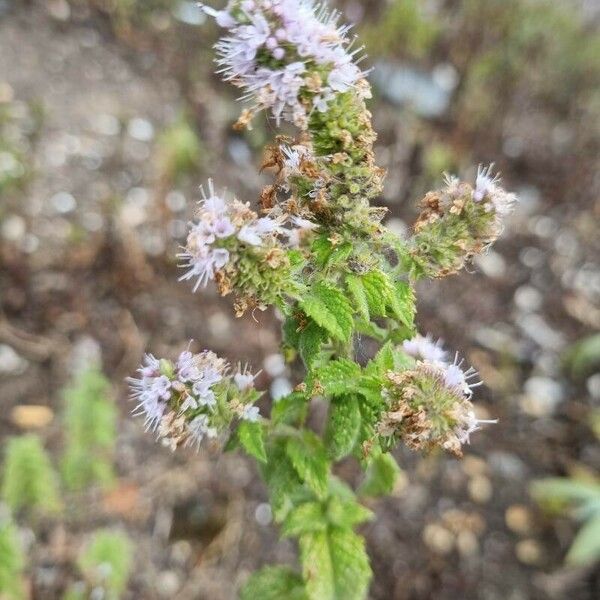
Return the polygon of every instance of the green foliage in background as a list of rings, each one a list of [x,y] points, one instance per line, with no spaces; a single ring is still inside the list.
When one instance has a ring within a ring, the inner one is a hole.
[[[129,538],[124,532],[106,529],[95,532],[80,556],[77,564],[85,580],[85,586],[81,590],[75,586],[70,590],[67,596],[70,600],[82,600],[89,597],[86,590],[101,589],[105,600],[118,600],[126,589],[133,562],[133,546]]]
[[[600,334],[593,334],[577,342],[566,351],[563,358],[565,366],[572,376],[576,379],[580,379],[596,371],[600,370]]]
[[[566,512],[574,518],[582,523],[578,533],[573,541],[566,557],[567,564],[578,566],[592,564],[600,560],[600,482],[563,478],[550,478],[534,482],[531,487],[531,492],[533,496],[543,507],[552,512]]]
[[[172,182],[177,181],[181,176],[197,170],[202,165],[203,150],[200,140],[191,122],[182,116],[178,121],[163,131],[158,140],[158,151],[159,169],[161,176]]]
[[[61,505],[56,475],[49,458],[38,436],[32,434],[11,438],[6,445],[2,483],[2,497],[6,504],[15,512],[25,510],[36,514],[43,515],[55,513],[60,509]]]
[[[24,569],[25,559],[21,546],[17,530],[10,520],[0,517],[0,598],[3,600],[25,600],[25,594],[22,579],[22,573]]]
[[[360,35],[365,41],[370,53],[375,55],[394,56],[406,56],[420,58],[427,54],[438,37],[440,27],[434,15],[428,13],[424,7],[424,3],[419,0],[392,0],[387,4],[378,20],[363,27]]]
[[[116,439],[116,428],[117,410],[110,396],[110,386],[103,374],[93,368],[78,375],[72,386],[64,391],[64,419],[66,446],[62,464],[62,473],[66,486],[72,490],[81,490],[91,485],[96,484],[106,487],[114,481],[113,464],[113,456]]]

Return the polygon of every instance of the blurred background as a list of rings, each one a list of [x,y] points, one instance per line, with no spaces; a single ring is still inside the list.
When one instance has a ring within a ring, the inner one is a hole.
[[[234,90],[215,77],[212,46],[219,33],[191,0],[0,0],[0,599],[106,598],[232,600],[242,580],[263,563],[294,561],[295,549],[289,540],[279,541],[255,465],[241,456],[166,450],[131,415],[124,378],[135,371],[144,351],[175,356],[189,341],[263,370],[257,383],[277,399],[298,382],[298,373],[278,355],[279,324],[271,311],[235,320],[229,299],[220,299],[213,288],[194,295],[177,280],[176,253],[199,195],[198,186],[209,178],[251,202],[271,176],[258,174],[262,147],[276,132],[263,115],[249,132],[236,133],[230,128],[241,110]],[[463,352],[487,384],[476,394],[479,405],[500,423],[474,435],[464,460],[396,451],[403,474],[392,497],[372,503],[379,519],[363,527],[374,569],[371,600],[465,600],[591,599],[600,597],[600,483],[600,333],[600,3],[596,0],[352,0],[335,3],[368,48],[378,162],[389,171],[383,202],[389,209],[389,227],[407,235],[424,192],[440,183],[443,170],[472,177],[477,164],[493,161],[521,200],[500,241],[466,273],[420,286],[418,325]],[[358,482],[358,467],[350,461],[340,468],[347,481]]]

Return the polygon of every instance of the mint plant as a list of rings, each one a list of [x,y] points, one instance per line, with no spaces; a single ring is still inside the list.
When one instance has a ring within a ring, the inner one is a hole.
[[[289,121],[296,129],[294,136],[281,134],[266,148],[263,167],[275,170],[274,180],[262,190],[256,206],[221,193],[211,180],[204,191],[181,256],[182,280],[191,282],[194,292],[213,282],[223,296],[232,294],[237,315],[274,306],[282,318],[282,353],[290,360],[301,359],[306,375],[292,393],[274,403],[268,416],[260,414],[256,403],[263,394],[255,388],[252,370],[233,366],[207,349],[197,355],[186,349],[174,360],[146,355],[138,377],[129,379],[137,412],[145,417],[147,428],[172,449],[209,443],[242,449],[256,459],[269,493],[274,517],[284,536],[297,539],[301,569],[270,565],[252,576],[241,592],[241,598],[290,598],[317,600],[365,599],[372,576],[364,541],[355,529],[373,516],[360,499],[391,492],[399,468],[390,453],[400,442],[423,453],[440,448],[457,456],[483,421],[478,419],[471,399],[478,375],[430,337],[416,333],[414,283],[423,277],[436,278],[459,272],[474,255],[484,253],[500,234],[504,216],[511,211],[516,198],[503,190],[490,168],[479,168],[474,186],[448,175],[441,189],[426,194],[412,237],[401,239],[382,224],[386,209],[372,204],[382,190],[385,171],[376,164],[373,147],[376,138],[366,104],[371,89],[360,66],[362,50],[348,36],[349,27],[338,25],[338,15],[309,0],[233,0],[224,10],[202,7],[226,32],[216,46],[220,74],[240,89],[247,104],[235,127],[250,127],[254,115],[265,110],[277,126]],[[365,470],[365,479],[356,492],[335,475],[335,464],[352,455]],[[358,361],[355,350],[361,335],[379,343],[379,350],[367,363]],[[327,423],[311,428],[311,401],[317,398],[329,404]]]
[[[65,485],[69,490],[80,491],[94,484],[106,488],[114,482],[113,457],[116,440],[116,426],[117,412],[114,403],[110,397],[110,383],[100,371],[92,368],[78,374],[72,385],[64,391],[65,450],[62,461],[62,473]]]

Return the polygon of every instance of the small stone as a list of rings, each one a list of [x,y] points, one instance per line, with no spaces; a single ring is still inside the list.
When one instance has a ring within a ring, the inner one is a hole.
[[[28,362],[23,358],[11,347],[0,343],[0,374],[13,375],[20,375],[28,368]]]
[[[77,207],[77,203],[74,197],[71,193],[65,191],[61,191],[53,195],[50,199],[50,203],[57,212],[61,214],[66,214],[73,211]]]
[[[6,241],[16,242],[22,239],[26,232],[26,222],[20,215],[8,215],[1,222],[1,230],[2,236]]]
[[[264,526],[268,526],[272,521],[272,509],[268,503],[260,503],[257,507],[255,511],[255,519],[259,525]]]
[[[519,561],[527,565],[536,565],[540,563],[543,555],[543,551],[541,545],[536,540],[530,539],[526,539],[517,543],[515,549],[516,555]]]
[[[527,468],[524,462],[516,455],[505,452],[491,452],[488,458],[488,462],[493,472],[494,473],[510,480],[521,480],[527,475]]]
[[[166,195],[165,202],[168,208],[173,212],[179,212],[185,209],[187,202],[184,194],[177,190],[173,190]]]
[[[473,501],[482,504],[486,503],[491,499],[493,491],[491,481],[485,476],[480,475],[474,477],[469,480],[468,487],[469,494]]]
[[[591,397],[596,400],[600,400],[600,372],[589,377],[586,382],[586,387]]]
[[[166,598],[173,598],[180,588],[180,579],[177,573],[173,571],[163,571],[158,575],[157,590],[160,596]]]
[[[48,0],[47,4],[46,4],[48,12],[52,18],[61,21],[66,21],[70,18],[71,12],[69,3],[65,0]]]
[[[471,531],[465,530],[458,533],[456,540],[456,545],[460,554],[465,557],[471,557],[477,554],[479,550],[479,543],[475,534]]]
[[[514,297],[515,303],[520,310],[524,312],[535,312],[541,307],[543,298],[540,292],[535,287],[528,285],[523,285],[516,290]]]
[[[475,263],[487,277],[496,279],[502,277],[506,270],[506,263],[503,257],[498,253],[491,250],[484,254],[477,256],[474,260]]]
[[[520,534],[528,534],[531,530],[532,520],[530,511],[525,505],[516,504],[508,507],[505,513],[505,521],[508,528],[514,532]]]
[[[425,544],[433,551],[439,554],[446,555],[452,551],[454,547],[455,539],[452,533],[444,527],[436,523],[432,523],[425,526],[422,536]]]
[[[130,137],[136,140],[144,142],[148,142],[152,140],[154,136],[154,128],[151,122],[144,118],[136,117],[129,121],[127,130]]]
[[[114,136],[119,134],[121,127],[119,120],[114,115],[106,114],[100,114],[95,116],[92,122],[92,127],[95,132],[101,135],[110,136]]]
[[[10,417],[11,421],[17,426],[26,430],[40,429],[51,423],[54,417],[54,413],[49,407],[40,405],[20,405],[15,407],[11,410]]]
[[[535,376],[530,378],[525,382],[524,387],[525,394],[521,402],[521,406],[526,413],[536,417],[544,417],[553,414],[564,397],[564,392],[561,384],[547,377]]]
[[[468,455],[461,461],[462,469],[469,477],[473,477],[486,474],[488,470],[488,467],[485,460],[472,455]]]

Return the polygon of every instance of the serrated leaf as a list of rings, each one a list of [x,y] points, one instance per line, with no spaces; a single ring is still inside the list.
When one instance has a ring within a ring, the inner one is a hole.
[[[316,376],[324,390],[325,394],[335,396],[345,394],[352,389],[353,383],[360,375],[361,371],[360,366],[356,363],[347,359],[340,359],[330,362],[318,370]]]
[[[240,600],[307,600],[302,579],[298,574],[288,567],[280,566],[267,566],[253,574],[247,581],[240,592]]]
[[[327,491],[329,463],[325,449],[319,437],[310,431],[305,430],[297,437],[292,437],[288,439],[286,447],[287,453],[295,469],[301,480],[305,481],[310,488],[320,497],[324,497]]]
[[[350,274],[346,276],[346,286],[353,300],[356,309],[360,316],[367,322],[370,320],[370,316],[368,299],[361,278],[355,275]]]
[[[387,304],[390,295],[389,282],[386,276],[380,271],[374,270],[360,277],[364,289],[367,300],[370,313],[372,317],[385,316]]]
[[[352,307],[343,293],[327,284],[321,282],[314,285],[306,297],[301,300],[300,305],[304,312],[320,326],[327,330],[332,337],[341,341],[347,341],[352,333],[353,325],[353,311]]]
[[[338,460],[351,453],[357,441],[359,435],[361,424],[361,415],[357,398],[354,396],[343,396],[338,398],[334,398],[330,405],[328,422],[325,437],[329,454],[334,460]]]
[[[332,251],[332,245],[326,236],[321,236],[316,238],[313,242],[311,246],[311,251],[315,262],[319,267],[323,268],[326,264],[329,258]]]
[[[397,478],[401,471],[394,458],[390,453],[380,454],[372,458],[368,466],[364,481],[359,488],[358,494],[362,496],[380,496],[389,494],[393,491]]]
[[[395,359],[393,346],[390,341],[383,345],[375,356],[365,368],[365,374],[383,376],[387,371],[394,370],[395,364]]]
[[[296,317],[292,316],[288,316],[285,320],[283,324],[282,331],[282,335],[284,343],[294,348],[298,348],[299,338],[299,333],[300,325],[299,321]]]
[[[330,500],[327,509],[327,517],[330,523],[335,526],[350,529],[359,524],[372,519],[374,515],[370,510],[353,500],[343,499],[333,496]]]
[[[294,392],[281,398],[274,403],[271,412],[271,419],[274,424],[294,424],[300,421],[303,421],[306,415],[308,404],[306,397],[301,392]]]
[[[591,564],[600,559],[600,515],[597,515],[583,525],[576,536],[566,557],[566,562],[571,565],[580,566]]]
[[[258,422],[243,421],[239,424],[237,432],[239,441],[248,454],[249,454],[261,462],[266,463],[267,459],[264,442],[263,433],[263,426]]]
[[[328,266],[338,264],[344,262],[351,254],[353,249],[351,242],[344,242],[344,243],[334,246],[326,264]]]
[[[296,537],[306,533],[321,531],[326,529],[327,523],[322,504],[318,502],[306,502],[296,507],[289,512],[281,527],[282,535],[289,537]]]
[[[306,367],[310,370],[318,357],[321,346],[327,339],[327,332],[313,321],[312,321],[298,333],[298,349],[301,357]]]
[[[303,535],[300,539],[300,547],[303,569],[303,573],[307,594],[310,600],[363,600],[366,596],[372,574],[362,538],[349,529],[333,528],[327,531]]]
[[[410,285],[403,281],[399,281],[390,286],[390,293],[388,299],[388,303],[393,313],[398,319],[401,322],[408,327],[413,327],[414,323],[415,309],[415,299],[414,292]]]
[[[282,441],[270,447],[268,455],[268,463],[262,466],[261,471],[268,487],[269,494],[274,516],[276,522],[281,522],[287,515],[293,506],[293,497],[298,493],[302,486],[302,483],[298,476],[297,472],[287,454],[285,441]]]

